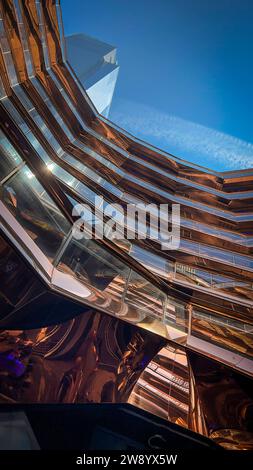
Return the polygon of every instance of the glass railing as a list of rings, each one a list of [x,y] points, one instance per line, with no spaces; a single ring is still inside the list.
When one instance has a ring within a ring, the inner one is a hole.
[[[117,186],[112,184],[95,172],[72,156],[63,151],[62,147],[57,141],[38,113],[29,99],[19,85],[15,87],[15,91],[24,106],[37,124],[52,148],[60,158],[71,166],[77,169],[93,182],[94,182],[124,201],[124,194]],[[41,159],[45,162],[54,175],[70,187],[75,192],[85,199],[94,204],[96,193],[78,179],[72,176],[52,160],[25,123],[20,115],[8,99],[4,99],[3,104],[24,133],[34,148],[39,154]],[[253,270],[253,262],[251,257],[246,255],[242,255],[200,243],[195,242],[185,239],[181,239],[180,246],[181,251],[202,257],[250,270]]]
[[[171,297],[154,285],[95,240],[77,240],[73,238],[72,229],[70,225],[36,177],[24,163],[6,138],[2,136],[1,143],[5,150],[1,155],[1,160],[6,162],[0,166],[0,188],[1,199],[5,206],[31,239],[47,257],[52,265],[52,275],[49,283],[56,289],[63,291],[69,295],[87,304],[130,322],[134,322],[140,326],[186,346],[196,339],[201,339],[205,345],[215,344],[225,351],[234,351],[242,357],[248,358],[252,356],[253,333],[250,325],[238,320],[234,322],[217,314],[207,315],[199,310],[193,310],[189,315],[189,304]],[[210,284],[210,277],[206,273],[205,282]],[[64,275],[64,282],[60,275]],[[39,262],[34,258],[34,263]],[[17,234],[17,238],[23,234]],[[182,267],[178,269],[182,273]]]
[[[1,190],[1,199],[15,218],[25,229],[36,244],[46,255],[52,261],[56,253],[70,229],[70,225],[63,215],[60,213],[52,200],[26,165],[3,184]]]
[[[51,160],[32,133],[26,128],[26,135],[37,152],[38,151],[40,156],[51,172],[85,200],[94,205],[96,193],[76,178],[69,175],[69,173]],[[207,246],[185,240],[182,239],[180,249],[183,251],[192,252],[192,254],[218,260],[229,264],[252,268],[252,258],[244,256]],[[179,281],[183,278],[187,281],[203,287],[208,287],[208,285],[213,289],[226,290],[230,289],[231,293],[237,295],[238,291],[238,286],[231,284],[232,279],[224,280],[224,283],[215,282],[215,279],[208,279],[209,275],[202,271],[195,269],[196,274],[191,275],[185,270],[183,274],[176,266],[176,273],[171,277],[171,268],[169,274],[169,279],[173,278]],[[5,174],[3,169],[3,176],[17,163],[21,161],[14,149],[10,150],[10,144],[7,145],[6,138],[3,146],[3,152],[6,153],[6,159],[2,159],[1,164],[6,166]],[[247,292],[253,289],[248,283],[246,286],[240,286],[240,294],[245,298],[249,298],[252,296]],[[24,125],[20,115],[14,114],[14,118],[20,126]],[[10,102],[6,102],[7,107],[12,115],[15,109]],[[163,271],[162,277],[167,277],[167,272]],[[138,257],[132,255],[133,248],[130,255],[138,260]],[[156,256],[155,263],[157,263],[159,257]],[[27,105],[29,109],[32,104],[29,103]],[[17,161],[10,163],[11,159]],[[104,201],[104,209],[106,206],[106,201]],[[227,280],[231,285],[226,285]],[[7,155],[9,150],[10,156]],[[20,94],[23,96],[23,92]]]
[[[110,253],[93,240],[85,240],[79,241],[71,239],[62,256],[57,265],[57,269],[74,276],[81,282],[87,286],[98,299],[99,303],[102,299],[109,301],[110,308],[116,316],[124,317],[127,320],[138,323],[148,316],[163,321],[164,312],[166,300],[166,294],[153,285],[147,280]]]
[[[128,241],[128,245],[122,246],[132,257],[156,274],[169,281],[176,281],[180,283],[186,283],[198,287],[212,289],[218,293],[221,292],[240,298],[251,299],[253,298],[253,282],[242,281],[240,278],[235,278],[214,273],[201,269],[197,266],[188,265],[188,264],[170,261],[163,257]],[[118,246],[122,245],[121,240],[113,240]]]
[[[216,276],[198,268],[191,268],[184,264],[168,262],[159,256],[142,249],[137,246],[130,243],[130,250],[127,250],[132,257],[149,268],[153,272],[168,280],[175,280],[179,282],[187,282],[205,288],[209,287],[220,292],[229,293],[233,296],[241,297],[247,299],[251,299],[252,284],[248,283],[239,283],[233,278]],[[95,201],[96,193],[56,164],[45,157],[39,145],[38,149],[41,157],[52,173],[67,184],[73,190],[82,196],[83,199],[93,205]],[[233,264],[242,265],[242,259],[245,264],[251,268],[251,261],[250,257],[233,254],[229,252],[222,252],[222,258],[220,258],[219,251],[209,247],[205,248],[196,243],[191,243],[193,254],[200,254],[200,252],[206,257],[213,257]],[[1,179],[4,179],[9,172],[18,165],[22,164],[22,161],[13,147],[2,134],[1,137],[1,146],[3,154],[1,161]],[[28,177],[24,179],[25,184],[31,188],[35,185],[36,179],[25,168],[22,173]],[[181,249],[187,249],[189,245],[188,241],[182,240]],[[6,185],[5,197],[12,190],[10,186]],[[104,209],[106,206],[106,201],[104,201]],[[38,143],[32,140],[34,145]],[[118,240],[114,241],[118,244]]]
[[[237,354],[251,358],[253,357],[253,325],[247,324],[219,315],[211,314],[209,315],[198,310],[193,310],[191,322],[191,336],[208,342],[212,344],[230,351],[236,351]]]
[[[77,139],[76,140],[57,111],[50,98],[46,93],[36,77],[32,77],[31,80],[46,105],[48,106],[49,110],[55,118],[65,134],[72,143],[86,153],[106,167],[110,169],[122,177],[126,177],[127,173],[106,158]],[[249,237],[244,237],[238,233],[224,230],[205,224],[187,219],[181,218],[181,226],[191,227],[195,230],[213,235],[245,245],[249,244],[250,247],[253,242]],[[61,150],[61,158],[85,174],[92,180],[96,180],[99,185],[99,180],[103,180],[104,182],[103,186],[113,194],[123,198],[123,193],[116,187],[118,186],[109,183],[87,167],[71,156]],[[21,101],[29,112],[32,110],[31,116],[34,120],[39,119],[38,113],[26,96],[23,90],[19,86],[15,86],[15,91]],[[41,126],[41,130],[43,130],[45,126]],[[58,144],[58,150],[60,148]]]
[[[131,268],[94,240],[83,239],[81,242],[73,238],[70,224],[59,210],[51,198],[27,165],[20,166],[22,159],[14,153],[14,149],[4,137],[1,142],[1,147],[11,150],[16,159],[8,165],[9,159],[5,157],[5,153],[1,153],[1,159],[7,163],[0,167],[1,199],[6,207],[28,235],[55,267],[54,269],[65,273],[77,279],[80,285],[86,286],[86,301],[116,315],[124,316],[129,320],[137,322],[141,321],[147,316],[153,317],[163,321],[163,317],[167,298],[165,294],[146,279]],[[16,172],[12,172],[16,164]],[[9,178],[5,177],[9,171]]]
[[[0,134],[1,150],[2,154],[0,160],[0,182],[1,182],[16,168],[22,163],[22,160],[17,153],[14,148],[4,136],[1,130],[0,129]]]
[[[238,352],[244,357],[252,357],[252,327],[240,321],[234,323],[221,315],[213,313],[209,315],[193,308],[190,314],[188,305],[168,296],[146,279],[93,240],[76,241],[72,236],[70,224],[61,213],[49,195],[5,138],[2,143],[4,148],[0,161],[0,198],[14,219],[22,228],[29,239],[46,255],[52,266],[51,286],[79,299],[106,312],[136,323],[161,335],[185,345],[189,344],[192,338],[201,339],[206,345],[210,344],[218,345],[221,349]],[[3,98],[2,102],[33,147],[52,173],[83,197],[93,201],[95,193],[80,181],[70,175],[52,160],[22,118],[12,103],[7,99]],[[10,81],[14,91],[57,155],[62,157],[61,147],[25,93],[19,86],[11,51],[5,38],[5,31],[0,29],[5,64]],[[251,270],[253,267],[251,258],[198,244],[187,241],[181,249],[204,258],[211,258],[237,266],[245,267]],[[83,128],[91,135],[128,158],[128,153],[109,140],[97,133],[86,125],[80,116],[52,70],[48,69],[48,73]],[[205,287],[225,284],[225,282],[217,283],[207,274],[196,272],[187,277]],[[43,51],[46,65],[50,66],[44,27],[40,20]],[[200,209],[217,215],[231,217],[227,212],[199,203]],[[103,183],[108,191],[120,191],[104,179]],[[249,215],[235,215],[236,220],[249,220]],[[73,157],[66,154],[65,162],[73,166]],[[96,174],[86,167],[89,178],[97,178]],[[185,202],[190,205],[189,200],[177,198],[177,202]],[[175,269],[176,276],[184,274],[180,270]],[[59,118],[54,109],[50,109],[57,120]],[[33,263],[38,265],[38,260],[34,256]],[[16,234],[17,240],[21,235],[21,231]],[[40,17],[40,9],[37,4],[37,12]],[[139,179],[131,179],[139,185]],[[148,189],[152,189],[149,183],[145,183]],[[163,191],[160,191],[160,195],[169,195]],[[239,341],[244,344],[238,348]],[[68,136],[72,142],[71,132]],[[197,202],[192,203],[196,209]],[[63,281],[59,274],[65,276]],[[69,130],[65,127],[66,136]],[[63,120],[58,121],[63,126]],[[1,29],[4,23],[0,22]],[[203,354],[209,351],[202,350]]]

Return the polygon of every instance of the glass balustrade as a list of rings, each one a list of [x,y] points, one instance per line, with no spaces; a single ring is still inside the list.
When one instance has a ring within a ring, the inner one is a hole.
[[[4,180],[12,171],[22,163],[22,160],[17,153],[13,147],[4,136],[4,135],[1,130],[0,133],[0,182]]]
[[[229,319],[217,314],[208,315],[193,309],[190,317],[188,305],[168,296],[94,240],[75,240],[71,233],[71,227],[45,190],[5,137],[1,134],[1,144],[2,154],[0,172],[2,183],[0,192],[2,201],[37,245],[55,266],[54,271],[56,270],[74,278],[86,291],[85,302],[119,317],[186,345],[195,338],[214,344],[226,350],[235,351],[245,358],[252,357],[252,327],[242,322]],[[226,277],[213,274],[178,263],[166,262],[160,256],[156,259],[153,255],[125,240],[117,240],[117,244],[144,265],[167,273],[169,280],[174,274],[175,280],[179,276],[202,287],[223,288],[227,286],[241,288],[246,287]],[[66,287],[71,295],[71,283]],[[12,172],[17,166],[17,172]],[[71,199],[73,206],[75,201]]]
[[[2,199],[4,203],[16,219],[38,246],[50,260],[53,260],[56,253],[70,229],[71,226],[59,211],[52,200],[41,185],[37,179],[26,165],[20,171],[9,179],[2,185]]]
[[[83,198],[94,204],[96,193],[76,178],[70,175],[58,165],[54,163],[25,123],[20,115],[12,104],[8,99],[4,99],[3,104],[24,133],[30,142],[43,160],[51,170],[53,174],[68,185],[72,189]],[[91,180],[95,181],[117,197],[122,198],[122,192],[116,187],[102,178],[73,157],[62,151],[61,147],[34,108],[31,108],[31,103],[20,86],[16,86],[15,90],[25,107],[35,114],[40,121],[40,127],[51,146],[59,156],[73,166],[85,173]],[[234,253],[214,247],[195,242],[185,239],[181,239],[180,248],[181,251],[197,256],[240,267],[253,270],[253,263],[251,257]]]
[[[243,356],[251,358],[253,357],[253,325],[248,324],[219,315],[212,314],[208,315],[197,310],[193,310],[191,320],[191,336],[208,342],[215,345],[234,352]]]

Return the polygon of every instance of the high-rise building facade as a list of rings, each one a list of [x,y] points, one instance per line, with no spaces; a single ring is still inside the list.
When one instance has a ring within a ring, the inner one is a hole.
[[[119,66],[116,59],[116,48],[97,39],[81,34],[74,34],[65,38],[67,55],[68,60],[85,90],[95,106],[98,112],[107,117],[109,116],[110,108],[115,88],[119,70]]]
[[[252,448],[253,304],[253,210],[253,170],[218,173],[185,162],[132,137],[97,113],[67,60],[59,1],[6,0],[1,2],[0,31],[1,53],[0,107],[1,111],[0,208],[0,351],[1,355],[0,400],[24,403],[129,402],[165,419],[201,434],[228,448]],[[136,238],[131,240],[74,238],[72,229],[77,219],[73,208],[78,203],[85,203],[95,211],[91,223],[96,226],[98,216],[107,221],[106,209],[110,203],[117,203],[124,207],[138,202],[148,204],[181,204],[180,247],[166,251],[161,249],[161,240]],[[95,205],[99,195],[101,207]]]

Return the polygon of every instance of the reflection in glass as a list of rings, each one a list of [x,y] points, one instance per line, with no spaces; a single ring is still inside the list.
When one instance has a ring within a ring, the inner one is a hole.
[[[209,342],[226,349],[234,351],[244,356],[253,357],[253,331],[252,326],[244,323],[238,320],[234,320],[228,317],[224,317],[220,315],[210,314],[211,315],[198,311],[193,311],[192,316],[191,331],[191,335],[195,337]]]
[[[36,178],[26,165],[19,173],[14,176],[4,184],[2,196],[4,202],[8,208],[38,246],[51,260],[54,257],[61,244],[63,239],[70,229],[70,225],[55,205],[51,198],[45,193],[44,189]]]
[[[142,317],[144,317],[147,315],[163,320],[164,303],[165,303],[166,297],[160,290],[144,278],[132,270],[128,282],[128,286],[125,298],[126,303],[133,306],[141,313]]]
[[[58,267],[66,272],[73,274],[80,280],[85,282],[102,291],[104,291],[114,279],[116,277],[120,275],[126,278],[130,269],[119,260],[104,249],[97,243],[92,240],[85,239],[81,241],[72,240],[67,247],[61,259]]]
[[[166,299],[166,295],[144,278],[131,269],[93,240],[84,239],[83,241],[71,240],[64,252],[57,268],[75,276],[86,285],[96,290],[96,295],[98,290],[105,295],[109,302],[107,306],[110,312],[124,317],[129,320],[138,322],[149,316],[163,321],[164,307]]]
[[[165,323],[172,326],[178,330],[182,331],[182,332],[186,333],[188,328],[188,312],[186,308],[185,304],[179,302],[170,297],[168,297],[166,310],[165,313]]]
[[[2,180],[19,165],[22,161],[21,159],[13,147],[9,142],[7,138],[6,139],[4,135],[1,130],[0,133],[0,181]]]

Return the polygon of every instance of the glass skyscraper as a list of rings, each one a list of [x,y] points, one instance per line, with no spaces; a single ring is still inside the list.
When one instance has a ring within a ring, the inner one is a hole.
[[[116,48],[96,39],[90,37],[83,34],[77,34],[65,37],[66,43],[67,57],[77,76],[99,113],[106,117],[108,117],[119,70],[119,66],[116,59]]]

